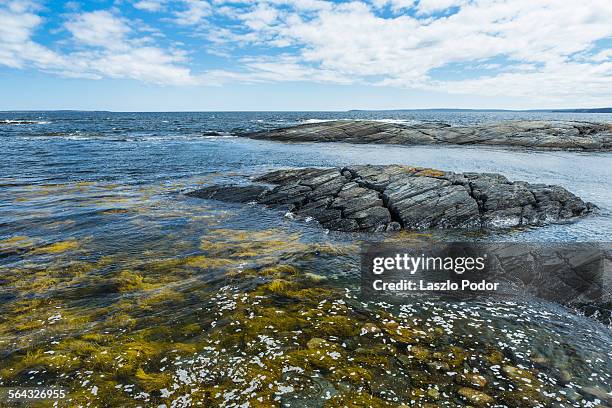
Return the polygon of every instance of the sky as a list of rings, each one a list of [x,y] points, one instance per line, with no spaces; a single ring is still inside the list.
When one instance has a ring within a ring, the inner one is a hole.
[[[38,0],[0,0],[0,110],[72,109],[130,111],[273,110],[417,109],[422,108],[501,108],[508,109],[612,107],[612,0],[246,0],[103,0],[81,1]]]

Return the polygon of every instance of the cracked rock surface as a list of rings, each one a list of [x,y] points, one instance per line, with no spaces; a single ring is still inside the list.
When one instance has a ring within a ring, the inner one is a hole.
[[[306,168],[274,171],[260,176],[254,181],[276,186],[272,187],[256,184],[244,186],[212,186],[189,193],[190,196],[232,202],[255,202],[274,207],[285,207],[301,218],[311,217],[330,230],[372,232],[437,228],[500,228],[524,226],[535,226],[568,221],[590,213],[595,207],[559,186],[508,181],[503,175],[488,173],[455,173],[423,168],[395,165],[381,166],[363,165],[340,168]]]
[[[296,142],[341,142],[367,144],[372,143],[385,144],[418,145],[448,144],[459,145],[482,145],[516,147],[540,149],[555,149],[589,151],[612,151],[612,124],[574,121],[509,121],[471,126],[452,126],[442,123],[422,123],[413,125],[370,121],[361,121],[341,120],[327,122],[306,124],[285,128],[246,134],[244,136],[255,139]]]

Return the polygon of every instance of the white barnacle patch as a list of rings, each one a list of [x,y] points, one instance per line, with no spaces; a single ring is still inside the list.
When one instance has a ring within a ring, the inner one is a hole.
[[[329,357],[335,360],[339,359],[341,356],[342,355],[338,352],[334,351],[328,353]]]
[[[279,385],[277,388],[276,394],[278,395],[282,395],[293,392],[295,390],[293,386],[288,386]]]

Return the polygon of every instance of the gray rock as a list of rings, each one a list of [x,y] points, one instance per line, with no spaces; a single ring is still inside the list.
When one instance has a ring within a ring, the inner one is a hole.
[[[264,195],[259,201],[264,204],[276,205],[287,204],[298,205],[305,201],[308,193],[312,191],[312,188],[296,183],[290,183],[281,185],[275,188],[269,193]]]
[[[355,183],[346,183],[342,189],[333,200],[331,203],[331,207],[339,209],[343,211],[344,216],[348,216],[353,213],[364,210],[371,207],[379,206],[383,206],[383,201],[379,196],[378,192],[365,188],[359,186]],[[346,188],[347,184],[351,187]]]
[[[393,221],[386,225],[386,231],[400,231],[402,228],[401,224],[398,222]]]
[[[343,231],[348,232],[359,231],[359,226],[356,220],[343,218],[339,218],[322,224],[323,226],[331,230]]]
[[[185,195],[205,199],[213,199],[221,201],[243,203],[257,201],[262,197],[264,193],[269,191],[268,187],[256,185],[238,186],[228,185],[222,186],[213,186],[204,188],[196,191],[190,192]]]
[[[260,176],[255,180],[278,185],[272,189],[258,185],[248,186],[213,186],[188,194],[193,196],[228,201],[246,202],[253,201],[274,207],[288,207],[297,215],[304,218],[311,217],[329,229],[343,231],[361,231],[370,232],[443,228],[501,228],[525,226],[538,226],[550,223],[565,222],[590,213],[595,207],[559,186],[513,182],[498,174],[484,173],[455,173],[423,168],[397,165],[381,166],[364,165],[341,168],[321,169],[309,168],[275,171]]]
[[[397,217],[399,222],[407,229],[446,228],[467,228],[479,226],[479,208],[476,201],[470,196],[467,189],[462,186],[444,186],[411,196],[399,201],[389,201],[389,207]]]
[[[466,144],[547,149],[580,150],[585,151],[612,151],[612,124],[574,121],[509,121],[469,126],[452,126],[441,123],[424,123],[411,125],[370,121],[360,121],[343,120],[301,125],[273,130],[244,134],[248,138],[293,142],[334,142],[415,145],[449,144],[462,145]]]
[[[389,210],[385,207],[379,206],[375,206],[359,211],[355,212],[345,216],[347,218],[356,220],[358,224],[360,229],[366,230],[380,226],[386,227],[387,223],[391,222],[391,216]]]

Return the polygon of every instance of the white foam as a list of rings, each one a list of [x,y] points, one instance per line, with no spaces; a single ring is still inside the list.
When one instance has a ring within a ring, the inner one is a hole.
[[[301,122],[300,123],[308,124],[309,123],[319,123],[328,122],[333,120],[335,119],[308,119]],[[342,120],[344,119],[339,119]]]
[[[365,119],[361,118],[357,119],[351,118],[333,118],[335,119],[329,118],[331,119],[309,119],[299,122],[302,124],[311,124],[327,122],[334,121],[344,121],[348,120],[355,121],[364,121],[386,123],[403,124],[407,124],[407,125],[420,123],[421,122],[416,120],[402,119],[394,119],[390,118],[380,119]]]
[[[6,124],[20,125],[25,124],[48,124],[52,123],[50,121],[30,120],[26,119],[20,120],[5,119],[5,120],[0,121]]]
[[[371,119],[373,120],[369,120],[369,121],[385,123],[402,124],[416,124],[421,122],[416,120],[400,119]],[[358,119],[361,120],[366,120],[364,119]]]

